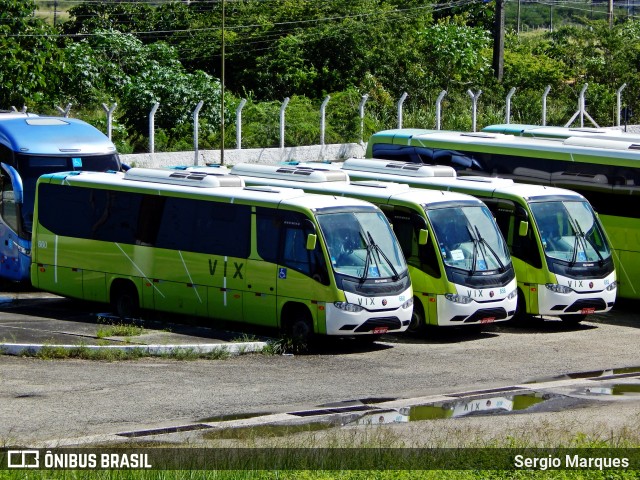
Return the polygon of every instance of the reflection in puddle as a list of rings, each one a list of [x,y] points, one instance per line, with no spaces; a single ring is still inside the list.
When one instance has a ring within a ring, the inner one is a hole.
[[[526,382],[527,384],[538,383],[543,383],[551,381],[570,379],[582,379],[599,378],[613,376],[634,376],[640,373],[640,366],[633,367],[626,367],[613,369],[594,371],[572,373],[539,379]]]
[[[524,410],[549,398],[547,394],[530,393],[486,398],[469,399],[450,402],[446,402],[402,408],[398,410],[388,410],[372,412],[361,417],[351,424],[362,425],[375,425],[437,419],[462,417],[473,414],[484,414]]]
[[[616,384],[616,385],[604,387],[600,387],[598,386],[585,388],[584,393],[590,394],[603,395],[622,395],[626,396],[633,395],[640,395],[640,384]]]

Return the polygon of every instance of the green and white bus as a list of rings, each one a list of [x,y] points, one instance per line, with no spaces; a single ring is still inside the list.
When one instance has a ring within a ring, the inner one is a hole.
[[[299,189],[246,187],[239,177],[225,174],[211,175],[177,171],[133,168],[124,173],[68,172],[43,175],[38,181],[34,220],[31,277],[34,287],[64,296],[112,304],[118,316],[132,316],[141,308],[279,328],[299,339],[319,334],[375,339],[382,333],[406,331],[411,321],[413,297],[407,265],[391,226],[379,208],[361,200],[307,194]],[[338,265],[332,263],[334,238],[344,238],[349,234],[353,254]]]
[[[509,179],[486,177],[457,177],[453,168],[374,159],[347,159],[341,167],[352,179],[394,181],[406,183],[413,187],[460,192],[475,196],[483,201],[492,212],[507,242],[514,265],[518,286],[518,316],[523,318],[526,314],[557,316],[568,322],[579,322],[591,313],[608,311],[613,307],[616,296],[616,274],[608,240],[598,219],[586,199],[577,193],[563,189],[515,183]]]
[[[542,126],[530,124],[497,124],[488,126],[482,129],[482,132],[491,133],[495,133],[534,138],[564,140],[571,137],[583,137],[601,140],[619,141],[640,142],[640,134],[624,131],[619,128],[573,127],[549,126]],[[594,146],[599,146],[597,141]]]
[[[519,182],[570,189],[584,196],[598,214],[611,243],[618,279],[617,295],[622,298],[639,299],[640,292],[640,210],[637,206],[640,196],[640,143],[574,136],[560,141],[483,132],[474,133],[444,132],[429,130],[400,130],[381,131],[371,137],[367,149],[367,157],[453,166],[459,176],[472,175],[483,175],[509,178]]]
[[[411,188],[404,184],[385,182],[350,182],[346,172],[326,169],[322,164],[278,165],[237,164],[232,167],[231,172],[242,177],[247,185],[268,185],[301,188],[308,192],[359,198],[377,205],[385,214],[392,225],[409,266],[414,295],[414,313],[410,330],[417,331],[428,325],[437,326],[477,326],[510,319],[515,313],[517,301],[515,273],[506,244],[488,208],[480,201],[468,195]],[[338,262],[338,256],[331,261]]]

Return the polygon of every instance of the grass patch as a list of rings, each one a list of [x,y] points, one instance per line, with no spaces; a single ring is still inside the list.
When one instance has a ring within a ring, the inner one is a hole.
[[[117,321],[103,316],[98,316],[97,323],[106,325],[102,328],[99,328],[96,334],[97,338],[102,339],[110,337],[128,337],[139,336],[143,334],[145,330],[143,326],[132,323],[123,322],[122,320]]]
[[[103,361],[126,361],[135,360],[143,358],[155,357],[167,359],[186,361],[193,360],[224,360],[231,356],[230,352],[224,347],[208,352],[200,352],[195,349],[189,348],[175,348],[162,353],[153,353],[143,346],[123,349],[115,348],[91,348],[85,345],[81,345],[71,348],[52,345],[44,345],[38,350],[26,350],[20,355],[26,357],[33,357],[45,360],[76,359]]]

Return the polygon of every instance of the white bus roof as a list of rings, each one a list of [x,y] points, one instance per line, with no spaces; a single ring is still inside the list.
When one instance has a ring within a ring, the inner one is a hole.
[[[560,188],[517,183],[510,179],[485,176],[462,176],[442,177],[422,176],[420,173],[423,165],[405,162],[374,159],[348,159],[341,165],[347,172],[354,171],[359,173],[364,177],[387,181],[399,181],[399,177],[406,177],[412,184],[432,185],[444,188],[460,188],[485,192],[494,192],[523,197],[527,200],[534,197],[566,195],[584,198],[579,193]],[[417,168],[405,170],[402,165],[407,167],[412,165]]]
[[[408,184],[389,181],[363,180],[351,182],[347,171],[339,169],[336,165],[308,163],[310,164],[281,166],[246,164],[237,164],[232,167],[231,173],[243,176],[246,182],[253,184],[287,186],[306,189],[315,192],[321,191],[341,195],[353,194],[358,196],[389,200],[393,199],[421,205],[454,201],[480,201],[471,196],[461,193],[411,188]],[[307,182],[298,180],[301,176],[305,178],[314,177],[313,181]],[[339,182],[338,178],[346,179]]]
[[[204,187],[175,182],[175,170],[132,168],[125,173],[115,172],[62,172],[48,175],[48,177],[64,180],[64,184],[75,185],[84,184],[93,186],[98,185],[120,187],[124,190],[128,190],[132,187],[140,191],[148,191],[152,193],[162,191],[177,194],[186,194],[230,199],[230,201],[243,201],[270,204],[274,206],[283,205],[296,206],[313,210],[330,207],[375,207],[367,202],[355,199],[306,193],[302,190],[297,188],[232,186],[216,185]],[[227,174],[228,177],[234,177],[238,180],[237,176]],[[194,182],[202,182],[196,178]]]
[[[450,131],[425,131],[414,134],[410,141],[413,146],[419,146],[422,139],[430,144],[422,145],[428,148],[431,143],[450,143],[481,145],[503,147],[512,149],[510,153],[515,154],[521,149],[530,149],[541,151],[559,152],[567,155],[576,154],[604,156],[610,155],[610,150],[616,150],[620,152],[616,157],[627,159],[640,160],[638,152],[640,148],[640,138],[636,142],[634,138],[623,140],[624,136],[612,138],[593,138],[586,136],[574,136],[564,139],[555,139],[535,137],[529,137],[487,132],[474,132],[470,133]],[[526,156],[526,152],[520,154]]]

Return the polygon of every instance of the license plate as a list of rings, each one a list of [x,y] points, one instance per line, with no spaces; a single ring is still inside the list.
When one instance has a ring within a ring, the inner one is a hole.
[[[595,312],[595,308],[584,308],[579,312],[582,314],[591,314]]]
[[[373,333],[376,334],[382,334],[387,333],[388,329],[388,327],[376,327],[373,329]]]
[[[492,323],[497,319],[494,317],[487,317],[480,320],[481,325],[482,324],[487,324]]]

